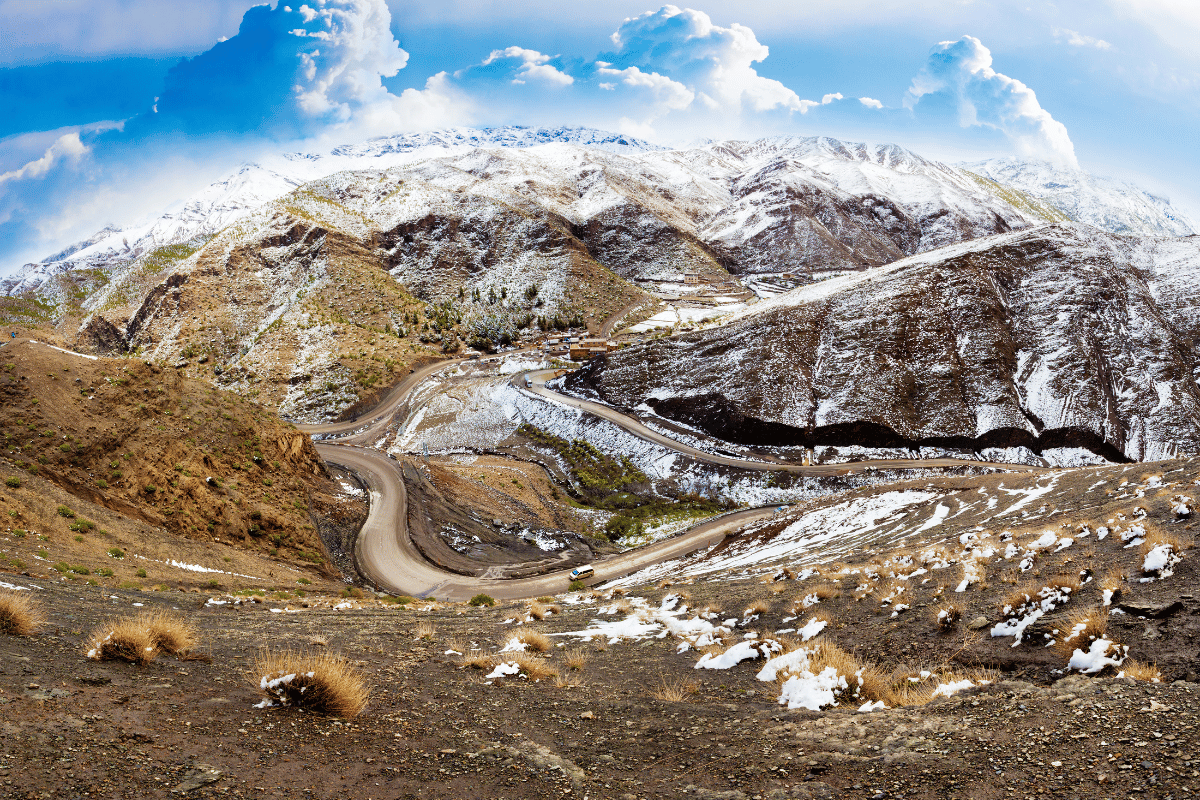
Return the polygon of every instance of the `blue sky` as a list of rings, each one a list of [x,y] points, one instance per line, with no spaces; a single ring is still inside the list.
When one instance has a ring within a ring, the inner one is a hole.
[[[1194,211],[1200,206],[1200,161],[1193,148],[1200,119],[1200,8],[1195,0],[1090,0],[1024,5],[996,0],[754,0],[674,6],[612,0],[584,3],[459,0],[403,3],[380,0],[309,0],[256,6],[248,0],[0,0],[0,102],[7,113],[0,119],[0,275],[110,224],[128,225],[187,196],[242,162],[278,150],[321,148],[374,135],[458,125],[529,124],[589,125],[679,145],[696,139],[791,134],[898,143],[947,162],[1022,154],[1133,180]]]

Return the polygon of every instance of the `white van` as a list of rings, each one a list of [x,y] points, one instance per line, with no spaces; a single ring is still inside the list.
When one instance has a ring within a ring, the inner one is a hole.
[[[590,565],[584,565],[572,570],[570,574],[571,581],[583,580],[594,576],[594,568]]]

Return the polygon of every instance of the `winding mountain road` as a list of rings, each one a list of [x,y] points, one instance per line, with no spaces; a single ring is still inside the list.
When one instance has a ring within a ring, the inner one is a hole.
[[[938,468],[963,466],[998,467],[997,463],[969,460],[944,458],[926,459],[881,459],[839,464],[801,465],[792,463],[751,460],[711,453],[687,445],[651,429],[635,418],[603,404],[558,393],[544,386],[548,376],[555,374],[554,369],[524,373],[528,378],[527,390],[547,400],[585,411],[615,424],[643,439],[669,448],[703,462],[757,471],[778,471],[817,476],[842,475],[872,470]],[[1045,471],[1043,467],[1005,463],[1004,467],[1013,471]]]
[[[317,425],[296,425],[304,433],[340,436],[338,441],[319,441],[314,444],[323,459],[356,472],[370,490],[370,512],[356,543],[356,561],[368,577],[380,587],[398,594],[461,601],[483,592],[497,599],[514,599],[560,593],[568,587],[568,572],[562,571],[529,578],[498,579],[467,576],[445,571],[425,559],[412,541],[407,526],[407,498],[399,462],[369,445],[384,434],[395,412],[419,384],[440,371],[461,363],[462,359],[434,363],[413,372],[391,390],[374,410],[353,420]],[[708,453],[670,439],[622,413],[604,405],[556,393],[544,386],[548,371],[529,372],[528,390],[544,399],[584,410],[618,425],[640,437],[708,463],[753,470],[794,472],[813,475],[842,475],[869,470],[964,466],[997,467],[992,463],[949,459],[865,461],[847,464],[806,466],[756,461]],[[702,523],[684,534],[595,562],[595,581],[611,580],[650,565],[711,546],[745,524],[773,516],[776,506],[738,511]],[[1004,465],[1014,470],[1033,471],[1040,469],[1021,465]],[[514,380],[524,382],[524,376],[517,375]]]

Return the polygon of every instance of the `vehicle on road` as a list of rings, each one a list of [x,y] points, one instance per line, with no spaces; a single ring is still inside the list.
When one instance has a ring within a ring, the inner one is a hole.
[[[573,581],[582,580],[593,577],[595,573],[594,568],[590,565],[585,565],[574,569],[570,572],[570,580]]]

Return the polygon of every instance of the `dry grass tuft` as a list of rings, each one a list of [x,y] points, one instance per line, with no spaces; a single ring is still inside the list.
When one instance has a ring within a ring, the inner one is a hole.
[[[0,634],[28,636],[37,632],[45,623],[40,606],[30,595],[29,591],[5,591],[0,594]]]
[[[886,605],[891,603],[898,599],[899,593],[905,592],[905,584],[898,579],[882,579],[873,589],[872,594],[876,600],[882,604]]]
[[[1101,589],[1113,592],[1114,596],[1121,592],[1124,583],[1127,579],[1127,575],[1121,569],[1110,569],[1101,576],[1099,583]]]
[[[935,621],[940,632],[945,633],[952,631],[959,621],[961,617],[961,611],[956,604],[948,604],[935,608]]]
[[[1131,678],[1135,680],[1157,683],[1163,682],[1161,673],[1155,665],[1133,660],[1127,660],[1121,667],[1118,676]]]
[[[544,659],[530,653],[515,653],[504,660],[516,663],[522,672],[532,680],[539,680],[551,677],[557,677],[559,673],[551,664]]]
[[[586,664],[588,660],[588,652],[581,648],[568,649],[564,654],[564,663],[567,668],[573,670],[581,670]]]
[[[1143,557],[1153,549],[1162,545],[1168,545],[1173,552],[1177,554],[1193,547],[1193,541],[1175,532],[1155,527],[1148,530],[1145,539],[1140,548],[1140,552]]]
[[[460,666],[483,670],[489,670],[495,666],[496,658],[491,655],[481,651],[472,651],[463,655],[459,662]]]
[[[547,652],[554,646],[552,641],[546,634],[533,630],[522,630],[516,634],[514,638],[518,641],[524,643],[529,650],[534,652],[543,653]]]
[[[770,612],[770,603],[765,599],[759,599],[750,604],[743,612],[743,617],[747,618],[753,615],[762,615]]]
[[[87,657],[94,660],[119,660],[137,664],[147,664],[155,658],[158,652],[157,646],[142,618],[126,618],[109,621],[94,629],[90,636]]]
[[[860,702],[882,700],[886,703],[891,693],[888,679],[877,667],[859,661],[854,655],[829,642],[820,642],[810,660],[809,670],[814,674],[818,674],[828,667],[832,667],[846,680],[848,697]]]
[[[196,627],[188,621],[177,615],[165,612],[148,612],[139,616],[136,621],[144,626],[153,644],[160,650],[172,655],[186,655],[198,644],[199,636]]]
[[[667,702],[682,702],[690,695],[696,694],[699,690],[699,684],[695,680],[683,679],[668,680],[665,675],[660,675],[660,685],[651,692],[651,696],[655,699]]]
[[[538,602],[534,602],[529,605],[527,611],[530,617],[535,620],[542,620],[546,615],[546,608]]]
[[[429,621],[421,620],[414,629],[414,636],[418,639],[431,640],[436,633],[436,627]]]
[[[309,639],[309,644],[312,646],[323,647],[328,646],[328,638],[321,636],[314,636]]]
[[[808,590],[804,595],[815,594],[819,600],[827,600],[839,598],[842,594],[841,589],[837,584],[826,582],[817,585]]]
[[[290,706],[347,719],[357,716],[364,708],[369,697],[369,689],[359,672],[342,656],[327,652],[312,653],[289,650],[276,651],[264,650],[258,656],[251,676],[265,696],[275,705]]]
[[[1068,660],[1076,649],[1088,652],[1092,642],[1103,637],[1105,633],[1109,616],[1105,608],[1075,610],[1069,614],[1063,627],[1060,627],[1054,648]]]
[[[1067,573],[1054,576],[1048,579],[1045,583],[1046,586],[1056,589],[1067,589],[1072,597],[1076,597],[1081,586],[1080,578],[1078,574],[1073,574]]]

